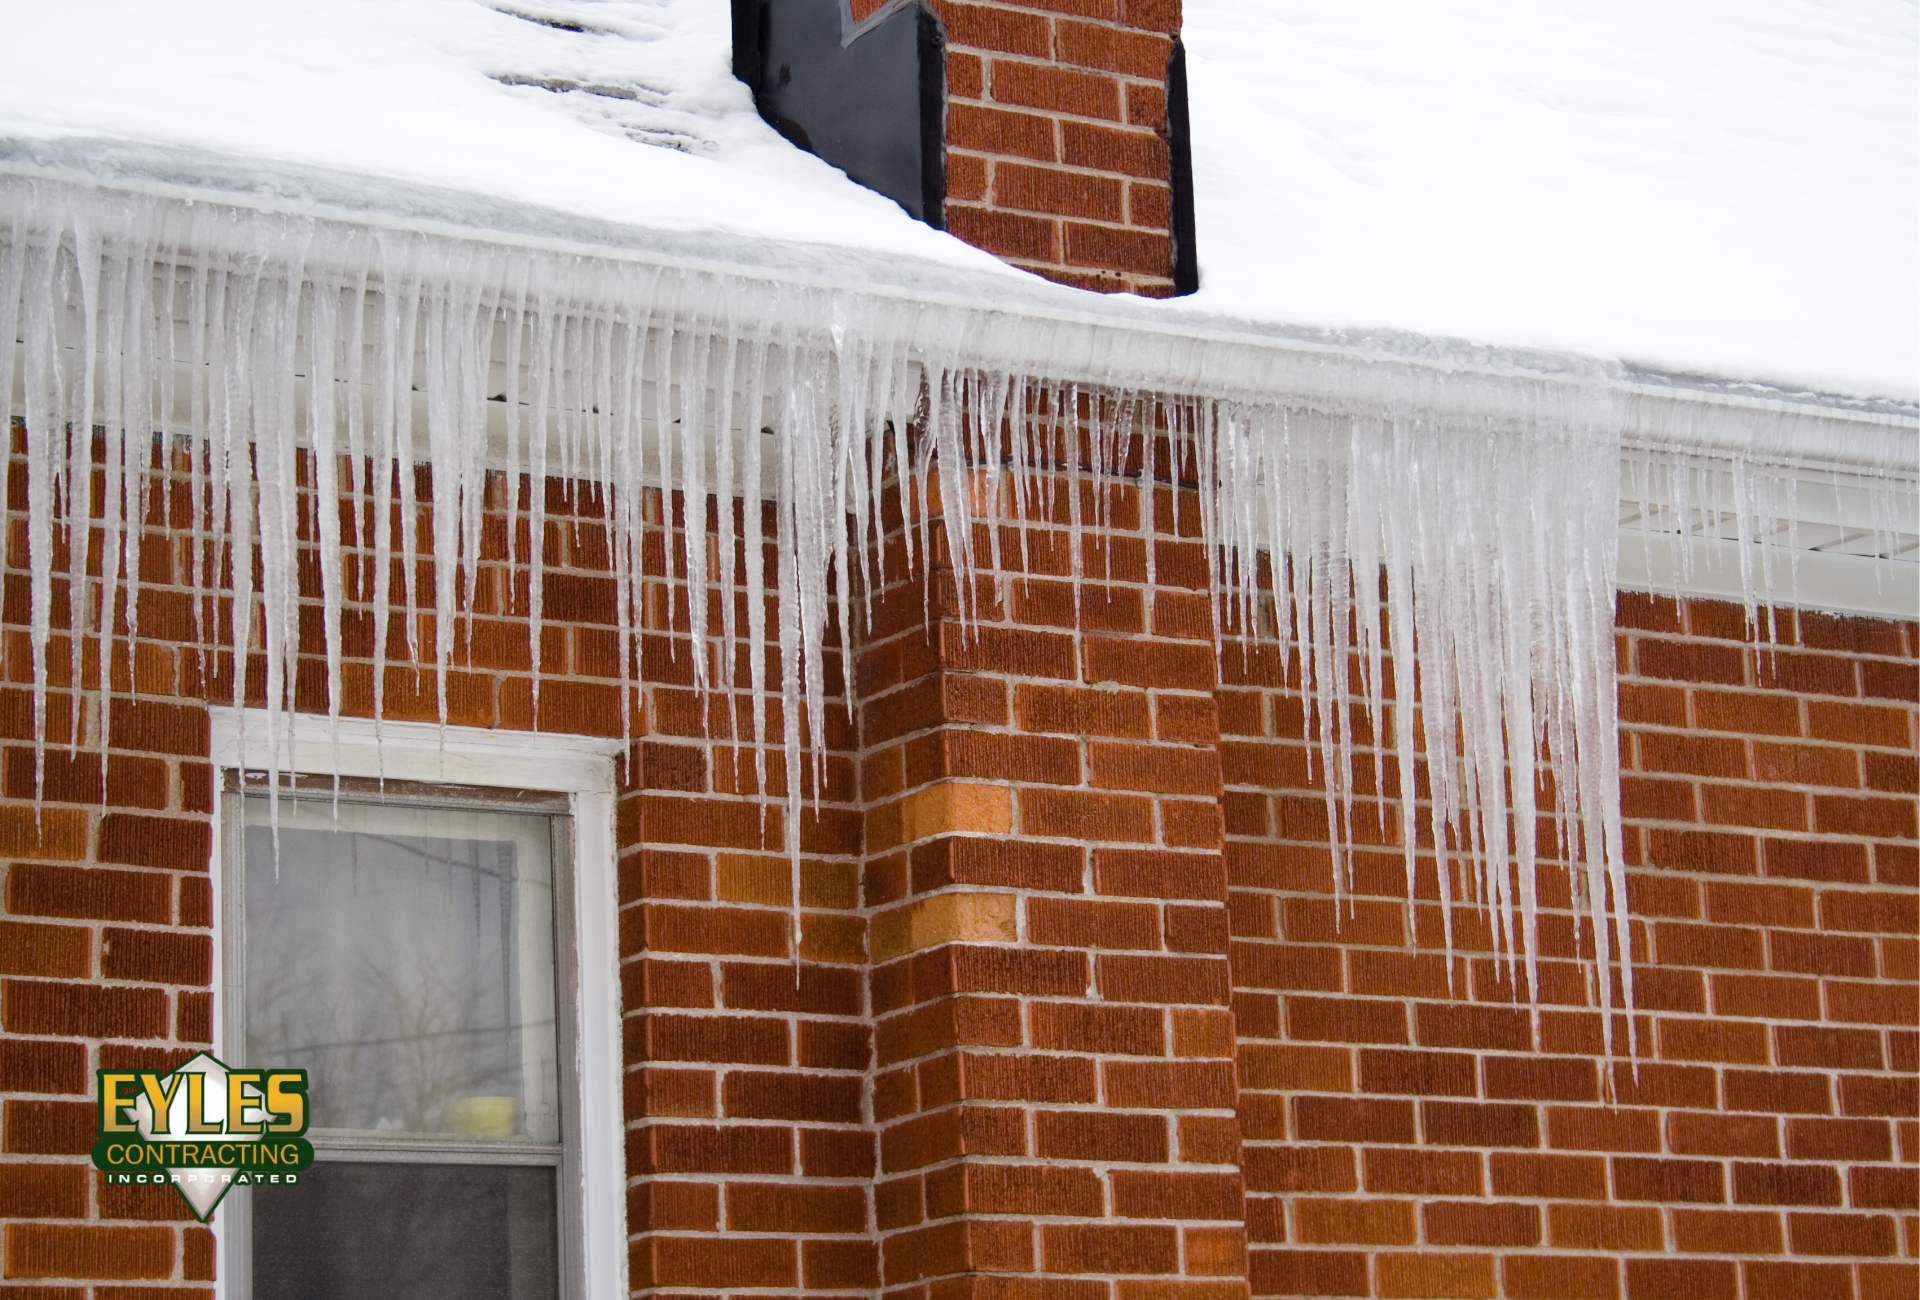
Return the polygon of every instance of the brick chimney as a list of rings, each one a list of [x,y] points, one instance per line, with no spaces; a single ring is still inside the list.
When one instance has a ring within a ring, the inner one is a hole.
[[[1175,292],[1175,201],[1169,144],[1168,81],[1181,23],[1181,0],[1000,0],[994,4],[928,0],[945,28],[947,44],[946,223],[955,236],[1051,280],[1092,290],[1170,296]]]
[[[1190,167],[1187,163],[1184,56],[1179,44],[1180,0],[733,0],[736,73],[752,87],[762,116],[792,141],[844,169],[852,178],[896,199],[909,213],[1001,258],[1058,282],[1094,291],[1169,296],[1196,288]]]

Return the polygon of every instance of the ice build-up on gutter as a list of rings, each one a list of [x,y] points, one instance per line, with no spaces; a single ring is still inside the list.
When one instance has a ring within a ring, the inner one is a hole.
[[[298,642],[299,529],[317,539],[330,710],[341,707],[343,551],[339,514],[314,503],[400,491],[399,535],[371,526],[375,605],[434,612],[434,645],[392,645],[374,618],[375,692],[390,661],[433,665],[443,703],[463,592],[473,588],[488,473],[590,484],[605,500],[625,672],[649,617],[641,558],[645,490],[772,501],[771,529],[750,509],[743,558],[682,531],[679,551],[691,589],[746,589],[742,622],[731,600],[687,602],[700,688],[751,690],[755,758],[766,736],[770,653],[777,654],[789,827],[824,770],[801,738],[824,735],[823,646],[830,619],[857,631],[877,556],[881,482],[899,467],[915,565],[934,554],[929,481],[959,471],[982,477],[981,492],[944,492],[943,541],[966,594],[1003,556],[979,553],[959,502],[1023,530],[1037,483],[1076,463],[1084,435],[1093,478],[1124,473],[1132,440],[1165,427],[1199,483],[1200,528],[1212,559],[1216,635],[1297,647],[1325,774],[1327,819],[1336,845],[1348,841],[1356,742],[1343,703],[1350,652],[1363,664],[1365,705],[1398,768],[1408,879],[1413,879],[1415,755],[1425,749],[1440,870],[1494,912],[1499,951],[1535,989],[1536,841],[1506,829],[1553,817],[1603,972],[1618,960],[1629,1000],[1612,619],[1623,440],[1674,467],[1710,458],[1731,467],[1752,536],[1775,536],[1808,464],[1860,472],[1887,519],[1912,509],[1915,413],[1883,404],[1823,405],[1777,395],[1661,388],[1606,362],[1479,349],[1405,336],[1316,334],[1165,315],[1041,286],[990,296],[951,272],[761,247],[730,265],[693,239],[650,252],[522,234],[530,215],[499,208],[492,236],[426,215],[430,194],[405,218],[329,206],[319,177],[281,213],[267,195],[193,197],[158,175],[78,178],[41,159],[14,158],[0,188],[0,337],[0,391],[19,391],[25,419],[36,738],[44,738],[58,545],[87,548],[102,577],[97,608],[83,583],[68,584],[70,626],[109,629],[136,611],[141,531],[125,527],[160,487],[153,437],[191,448],[196,523],[231,564],[190,571],[188,584],[258,614],[215,620],[236,656],[264,654],[272,747],[285,735]],[[544,493],[532,491],[527,617],[540,647]],[[91,431],[104,437],[104,512],[88,531]],[[1283,588],[1268,603],[1256,586],[1262,551]],[[1551,806],[1507,770],[1551,777]],[[312,494],[296,489],[300,449],[311,450]],[[777,547],[780,581],[771,583],[757,539]],[[411,500],[423,465],[432,465],[429,502]],[[431,592],[406,584],[431,559]]]

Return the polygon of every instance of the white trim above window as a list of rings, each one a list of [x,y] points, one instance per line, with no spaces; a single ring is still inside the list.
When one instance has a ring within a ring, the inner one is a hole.
[[[614,817],[614,761],[625,745],[607,739],[408,723],[286,714],[273,719],[265,710],[214,709],[211,758],[217,772],[274,770],[299,775],[441,783],[509,791],[536,790],[568,796],[573,839],[573,970],[561,972],[560,997],[571,991],[579,1126],[578,1249],[585,1297],[625,1295],[627,1274]],[[224,817],[214,817],[213,871],[216,919],[225,916],[222,845]],[[243,995],[241,972],[222,970],[218,986],[223,1000]],[[215,1055],[239,1046],[226,1044],[223,1016],[216,1018]],[[223,1277],[215,1294],[229,1300]]]

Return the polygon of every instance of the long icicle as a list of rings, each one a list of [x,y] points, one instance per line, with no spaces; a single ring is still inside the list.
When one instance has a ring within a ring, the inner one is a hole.
[[[1343,894],[1368,763],[1383,823],[1391,746],[1408,891],[1420,866],[1415,781],[1423,749],[1450,978],[1455,880],[1493,912],[1499,960],[1538,997],[1538,837],[1561,846],[1587,917],[1610,1051],[1615,963],[1632,1009],[1612,642],[1612,589],[1623,418],[1602,387],[1408,370],[1379,387],[1292,392],[1311,375],[1142,389],[1125,356],[1056,370],[1038,328],[977,311],[762,284],[718,273],[501,249],[475,241],[34,182],[0,182],[0,326],[21,343],[0,358],[0,392],[19,375],[25,424],[28,596],[36,748],[50,740],[56,577],[67,579],[67,744],[107,743],[117,659],[132,669],[145,509],[178,489],[171,436],[182,438],[190,518],[185,578],[209,677],[230,671],[233,703],[248,701],[259,655],[276,764],[301,662],[299,562],[316,546],[328,715],[344,710],[345,608],[370,616],[373,713],[385,716],[387,660],[434,675],[437,714],[448,720],[457,622],[476,613],[490,473],[505,472],[508,565],[523,564],[537,726],[550,488],[573,503],[566,563],[584,565],[585,515],[601,512],[616,586],[622,713],[650,609],[645,532],[656,527],[684,569],[696,691],[748,694],[752,731],[730,720],[728,739],[752,748],[755,798],[774,809],[766,748],[780,744],[797,961],[804,803],[827,799],[827,634],[837,627],[842,673],[851,668],[856,580],[866,603],[883,580],[885,474],[895,475],[908,562],[929,571],[943,542],[966,632],[1002,563],[1000,525],[1017,528],[1025,571],[1032,523],[1066,523],[1076,605],[1089,553],[1138,438],[1168,437],[1177,536],[1185,464],[1195,466],[1220,636],[1260,639],[1268,572],[1278,650],[1297,655]],[[1726,523],[1754,624],[1791,576],[1804,464],[1785,452],[1641,453],[1635,493],[1663,475],[1674,571],[1684,574],[1690,552],[1672,537]],[[1858,476],[1880,549],[1915,496],[1910,472],[1889,462]],[[1151,451],[1139,483],[1148,546],[1159,535]],[[87,727],[85,641],[98,634],[96,725]],[[492,406],[503,404],[504,462],[485,437]],[[717,563],[709,560],[708,500],[719,501]],[[429,500],[416,502],[416,469],[431,468]]]

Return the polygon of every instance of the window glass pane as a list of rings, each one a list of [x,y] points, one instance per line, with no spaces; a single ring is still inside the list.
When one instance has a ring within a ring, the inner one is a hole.
[[[265,1189],[253,1197],[253,1295],[256,1300],[340,1300],[381,1297],[391,1300],[548,1300],[556,1294],[555,1170],[550,1167],[327,1162],[315,1163],[294,1187]]]
[[[247,1062],[308,1069],[312,1124],[321,1129],[559,1141],[550,830],[544,816],[284,799],[278,805],[278,853],[265,797],[248,797],[244,809]]]

